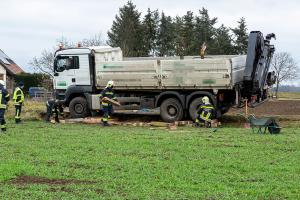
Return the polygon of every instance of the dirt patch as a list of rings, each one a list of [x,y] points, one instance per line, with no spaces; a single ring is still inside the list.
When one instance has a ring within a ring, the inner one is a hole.
[[[259,116],[266,115],[277,115],[281,116],[294,115],[300,115],[300,101],[298,100],[269,100],[261,105],[254,108],[249,108],[249,113],[254,114]],[[229,114],[235,114],[245,112],[245,108],[241,108],[243,109],[231,109],[229,112]]]
[[[49,179],[44,177],[32,176],[19,176],[14,179],[10,180],[10,184],[11,183],[19,185],[36,184],[56,185],[61,185],[78,184],[93,184],[97,182],[93,181],[82,180],[68,179]]]

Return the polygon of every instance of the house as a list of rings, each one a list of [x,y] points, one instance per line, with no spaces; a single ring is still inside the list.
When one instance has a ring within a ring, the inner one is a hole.
[[[14,88],[15,82],[14,80],[16,75],[21,73],[24,72],[15,62],[11,59],[0,49],[0,80],[4,80],[6,83],[6,87],[9,92],[12,93]]]

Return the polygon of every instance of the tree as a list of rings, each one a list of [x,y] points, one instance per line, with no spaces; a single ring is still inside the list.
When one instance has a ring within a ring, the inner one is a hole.
[[[204,8],[201,9],[203,10],[199,10],[200,16],[197,16],[195,20],[196,20],[195,25],[195,39],[194,50],[196,54],[198,54],[202,44],[205,42],[208,47],[207,52],[208,50],[208,53],[214,54],[213,50],[211,49],[210,48],[214,41],[215,30],[214,26],[217,22],[217,18],[213,18],[211,19],[208,13],[208,10]]]
[[[238,26],[236,28],[232,29],[231,29],[234,34],[235,38],[234,43],[235,47],[235,53],[240,54],[246,54],[247,50],[248,40],[248,36],[246,23],[245,18],[242,17],[238,22]]]
[[[182,17],[182,22],[183,20],[182,27],[182,35],[184,54],[187,55],[193,55],[195,54],[193,46],[195,44],[194,29],[194,19],[193,12],[189,11],[188,10],[187,14]]]
[[[211,52],[213,52],[213,54],[222,55],[229,55],[234,53],[234,49],[232,43],[232,37],[229,32],[230,30],[222,24],[219,28],[216,29],[215,34],[214,40],[212,44],[211,45]]]
[[[54,71],[53,65],[54,61],[54,54],[55,50],[53,49],[52,51],[48,50],[43,50],[40,57],[34,57],[29,63],[29,65],[33,66],[35,72],[42,73],[52,77],[54,75],[52,75]]]
[[[105,41],[102,36],[101,32],[97,34],[96,34],[93,36],[92,37],[81,40],[80,43],[82,47],[100,46],[105,45],[106,42]]]
[[[159,15],[158,10],[152,11],[151,11],[149,7],[142,23],[143,27],[143,41],[146,55],[155,55],[156,53],[156,45],[158,32],[159,20]]]
[[[174,39],[175,35],[174,30],[174,24],[172,23],[172,19],[170,16],[166,16],[162,11],[159,29],[157,45],[158,52],[159,56],[173,56],[175,53],[175,48]]]
[[[271,65],[271,69],[275,71],[276,81],[276,85],[275,94],[277,98],[278,89],[280,84],[285,81],[288,81],[296,79],[299,75],[299,68],[297,64],[289,53],[285,52],[278,52],[280,53],[275,53]]]
[[[183,20],[180,16],[176,16],[174,23],[174,35],[175,33],[174,39],[175,51],[175,55],[182,57],[185,55],[184,44],[183,24]]]
[[[143,42],[143,27],[140,21],[140,17],[141,13],[136,10],[136,6],[129,0],[126,5],[119,9],[119,15],[116,16],[110,31],[108,31],[108,44],[114,47],[121,47],[124,57],[131,57],[142,56],[146,54]]]
[[[44,74],[51,77],[53,76],[54,68],[53,64],[54,62],[54,54],[57,49],[58,49],[58,45],[57,47],[53,47],[52,49],[45,49],[42,51],[40,56],[38,57],[35,56],[29,63],[33,68],[35,72]],[[99,46],[105,44],[105,42],[102,37],[101,33],[99,33],[88,39],[82,39],[80,42],[82,47],[97,46]],[[57,42],[57,43],[63,46],[63,48],[72,48],[78,46],[76,45],[78,44],[73,41],[67,39],[67,38],[63,36],[55,41]]]

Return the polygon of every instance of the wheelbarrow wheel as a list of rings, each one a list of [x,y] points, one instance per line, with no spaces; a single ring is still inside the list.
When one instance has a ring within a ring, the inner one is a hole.
[[[272,122],[268,127],[268,132],[269,130],[270,134],[279,134],[281,129],[277,123],[276,122]]]

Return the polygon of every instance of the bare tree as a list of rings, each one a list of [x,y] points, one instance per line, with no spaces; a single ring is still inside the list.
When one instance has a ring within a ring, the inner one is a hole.
[[[103,38],[101,33],[99,33],[95,35],[94,36],[89,38],[90,39],[84,39],[81,41],[81,45],[84,47],[97,46],[105,45],[106,43],[104,39]]]
[[[42,73],[48,75],[52,77],[53,71],[54,54],[54,50],[50,51],[51,50],[43,50],[40,57],[35,57],[30,61],[29,65],[33,66],[34,70],[37,72]]]
[[[296,79],[299,75],[299,68],[297,64],[289,53],[285,52],[278,52],[280,53],[275,53],[271,65],[272,70],[274,70],[277,78],[276,81],[276,88],[275,92],[276,98],[278,92],[279,86],[282,82]]]
[[[34,57],[29,63],[29,65],[33,66],[34,70],[37,72],[45,74],[50,76],[53,77],[53,73],[54,69],[53,65],[54,61],[54,54],[57,49],[58,49],[58,45],[57,47],[54,47],[50,50],[43,50],[40,56],[38,57]],[[80,41],[79,42],[80,43],[82,47],[96,46],[100,46],[105,44],[105,40],[103,38],[101,33],[99,33],[88,39],[84,39]],[[56,40],[59,45],[61,45],[65,48],[69,48],[76,47],[78,42],[73,42],[73,41],[67,39],[66,37],[62,36],[62,37]]]

